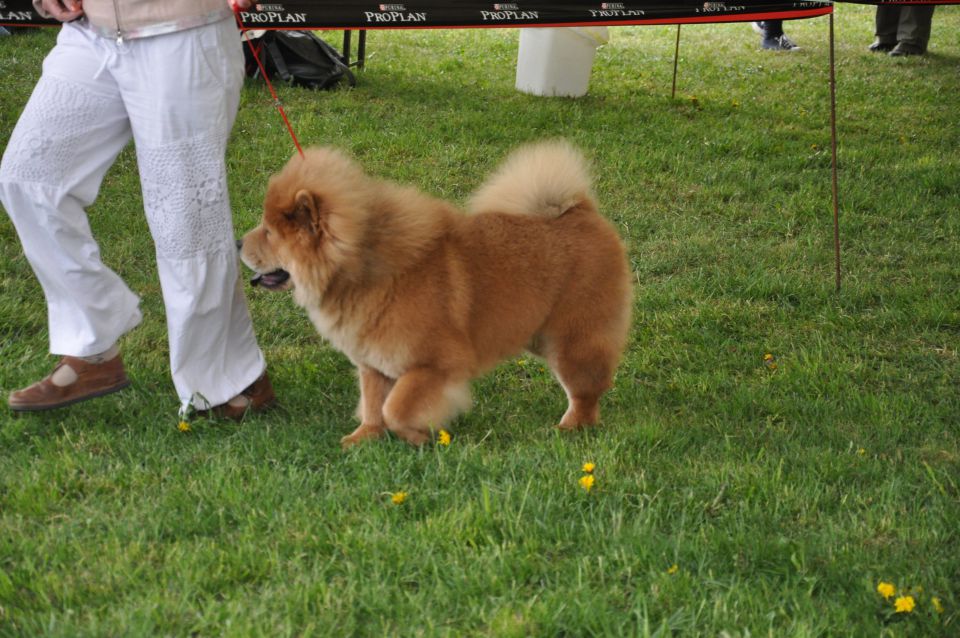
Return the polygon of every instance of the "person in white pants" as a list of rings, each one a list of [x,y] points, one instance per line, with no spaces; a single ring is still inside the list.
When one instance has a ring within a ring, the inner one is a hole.
[[[95,200],[105,173],[131,138],[135,143],[145,211],[153,240],[168,325],[171,373],[182,409],[213,410],[234,419],[272,404],[274,396],[240,285],[237,254],[226,180],[225,149],[238,107],[243,75],[243,57],[236,23],[225,0],[166,0],[158,5],[147,0],[85,0],[83,8],[73,0],[41,0],[43,12],[65,22],[53,49],[44,62],[42,75],[16,126],[0,162],[0,200],[17,230],[26,255],[43,288],[48,307],[50,351],[63,357],[50,376],[9,396],[9,408],[19,411],[46,410],[116,391],[128,385],[116,341],[140,322],[139,299],[101,259],[84,210]],[[251,0],[236,0],[244,8]]]

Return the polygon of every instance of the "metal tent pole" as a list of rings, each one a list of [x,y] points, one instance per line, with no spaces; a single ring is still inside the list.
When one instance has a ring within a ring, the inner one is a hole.
[[[836,124],[836,94],[835,61],[834,15],[832,11],[829,15],[829,48],[830,70],[829,76],[830,94],[831,147],[832,151],[832,192],[834,227],[835,275],[836,292],[839,292],[841,287],[841,262],[839,216],[838,177],[837,133]]]
[[[678,58],[680,39],[680,32],[681,24],[677,24],[677,30],[675,50],[674,66],[673,75],[673,81],[672,88],[671,99],[675,98],[677,75],[678,62]]]

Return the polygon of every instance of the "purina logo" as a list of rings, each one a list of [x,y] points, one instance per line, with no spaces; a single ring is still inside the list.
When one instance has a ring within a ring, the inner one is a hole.
[[[625,10],[625,3],[601,3],[599,9],[590,9],[589,11],[592,17],[611,18],[615,18],[635,16],[644,16],[646,11],[638,9]]]
[[[492,5],[493,9],[492,11],[481,10],[481,16],[484,22],[504,22],[509,23],[521,21],[532,21],[540,19],[537,11],[520,11],[518,3],[498,3]]]
[[[724,2],[704,2],[702,12],[706,13],[723,12],[742,12],[746,10],[746,5],[728,5]]]
[[[271,25],[276,24],[286,24],[293,23],[298,24],[307,22],[307,17],[306,13],[287,12],[283,4],[257,4],[253,5],[254,11],[242,11],[242,19],[246,24],[256,23],[267,24]]]
[[[718,13],[722,11],[729,13],[734,13],[738,12],[742,13],[747,10],[747,5],[743,4],[728,4],[725,2],[703,2],[703,9],[697,9],[697,13]],[[793,4],[797,7],[797,2]]]
[[[404,4],[378,4],[379,11],[365,11],[364,13],[367,23],[407,23],[426,22],[427,18],[427,12],[408,12]]]

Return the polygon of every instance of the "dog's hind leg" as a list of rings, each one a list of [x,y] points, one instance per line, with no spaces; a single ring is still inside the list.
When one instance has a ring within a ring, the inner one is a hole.
[[[599,423],[599,398],[611,387],[613,375],[620,354],[600,343],[568,342],[562,348],[551,353],[547,358],[549,365],[563,387],[568,399],[568,408],[557,427],[562,430],[573,430]]]
[[[341,439],[341,445],[346,448],[365,440],[379,438],[385,434],[386,429],[383,417],[383,407],[387,397],[394,385],[395,381],[376,370],[362,365],[359,369],[360,389],[361,395],[356,414],[362,423],[353,432]]]
[[[470,403],[469,380],[463,379],[451,378],[449,374],[442,371],[425,368],[419,368],[406,373],[399,378],[390,392],[383,409],[383,413],[387,428],[396,435],[413,445],[421,445],[429,440],[431,431],[438,429],[443,426],[458,414],[469,408]]]
[[[630,324],[630,289],[625,269],[614,262],[608,270],[611,278],[610,285],[602,286],[595,282],[588,282],[572,295],[570,302],[558,308],[549,321],[541,330],[544,354],[548,364],[566,392],[569,405],[557,428],[564,430],[572,430],[597,424],[600,418],[599,399],[612,386],[614,374],[627,341]]]

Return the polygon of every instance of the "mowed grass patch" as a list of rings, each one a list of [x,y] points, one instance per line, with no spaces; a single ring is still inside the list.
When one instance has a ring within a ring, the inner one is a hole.
[[[280,87],[280,96],[301,143],[344,147],[373,172],[461,203],[515,145],[544,137],[570,137],[592,160],[600,206],[624,236],[635,277],[634,328],[614,387],[603,401],[603,427],[570,435],[555,432],[566,398],[540,360],[521,354],[474,384],[474,409],[450,425],[451,444],[412,449],[393,439],[341,452],[338,439],[351,430],[358,391],[350,363],[321,340],[288,295],[249,290],[247,295],[281,405],[242,423],[196,420],[186,434],[177,430],[177,401],[169,377],[163,308],[132,148],[122,153],[89,213],[104,259],[142,298],[145,322],[120,342],[134,385],[120,394],[45,415],[0,415],[0,635],[383,635],[572,636],[595,635],[954,636],[960,626],[959,292],[960,117],[960,11],[938,6],[929,56],[902,60],[871,54],[873,8],[841,4],[835,14],[843,287],[834,291],[830,159],[827,17],[786,23],[786,32],[804,48],[786,55],[761,52],[749,24],[682,26],[677,96],[670,99],[676,27],[618,28],[597,55],[588,95],[577,100],[540,98],[515,92],[516,30],[369,32],[367,65],[356,89],[319,93]],[[45,301],[8,219],[0,219],[0,389],[7,393],[48,373]],[[267,179],[296,151],[265,87],[249,82],[227,156],[237,234],[257,224]],[[47,29],[0,39],[0,140],[7,140],[55,36]],[[579,483],[587,460],[596,464],[589,493]],[[895,614],[894,600],[912,595],[915,610]],[[876,589],[880,582],[893,583],[898,593],[887,601]]]

